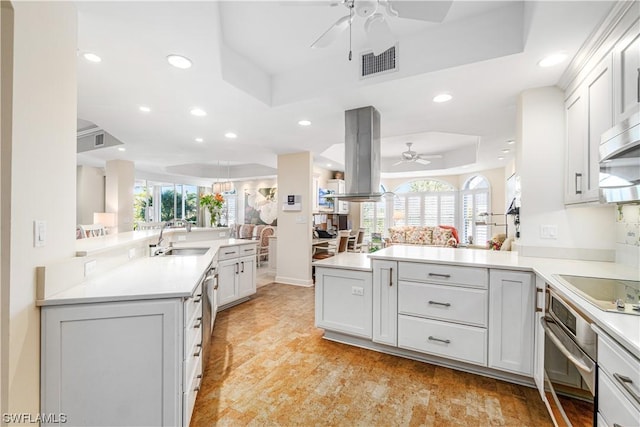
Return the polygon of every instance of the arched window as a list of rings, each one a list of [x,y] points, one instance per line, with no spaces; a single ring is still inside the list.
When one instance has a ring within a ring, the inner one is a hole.
[[[456,188],[447,182],[431,179],[409,181],[396,188],[393,200],[393,212],[390,224],[394,226],[410,225],[425,226],[450,225],[455,227],[456,217]]]
[[[462,226],[460,232],[461,242],[480,245],[484,245],[489,238],[489,225],[483,224],[479,218],[479,214],[484,213],[491,212],[490,206],[491,194],[489,181],[484,177],[480,175],[476,175],[471,177],[465,182],[461,191],[461,210]]]

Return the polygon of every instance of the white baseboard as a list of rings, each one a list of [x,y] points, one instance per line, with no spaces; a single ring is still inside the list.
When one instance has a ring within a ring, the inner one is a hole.
[[[312,279],[302,279],[287,277],[280,276],[276,276],[274,280],[275,282],[283,284],[299,286],[306,287],[311,287],[314,285]]]

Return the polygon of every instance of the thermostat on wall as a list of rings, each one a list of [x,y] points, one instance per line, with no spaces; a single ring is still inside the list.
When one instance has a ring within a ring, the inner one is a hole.
[[[283,211],[301,211],[301,195],[287,195],[282,207]]]

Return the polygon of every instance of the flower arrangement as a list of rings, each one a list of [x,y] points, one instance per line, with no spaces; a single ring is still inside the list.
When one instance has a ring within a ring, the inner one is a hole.
[[[221,213],[225,200],[221,193],[217,193],[213,194],[202,194],[200,197],[200,205],[207,208],[210,214],[210,224],[212,227],[219,223]]]

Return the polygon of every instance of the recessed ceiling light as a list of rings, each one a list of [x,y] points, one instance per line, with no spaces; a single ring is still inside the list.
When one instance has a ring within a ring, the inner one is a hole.
[[[97,63],[101,62],[101,58],[97,55],[93,53],[88,52],[83,54],[83,57],[87,60],[91,62]]]
[[[203,138],[197,137],[199,138],[195,138],[195,141],[199,143],[201,143],[205,140]]]
[[[193,62],[189,59],[185,57],[180,55],[173,54],[166,57],[169,64],[177,68],[183,69],[187,69],[191,67]]]
[[[298,123],[300,126],[309,126],[311,125],[311,121],[307,120],[302,120],[298,121]]]
[[[147,113],[151,111],[150,107],[146,106],[139,106],[139,110],[142,112],[143,112]]]
[[[503,149],[501,150],[503,154],[504,152],[505,154],[510,152],[510,150],[508,149]]]
[[[449,94],[444,93],[438,95],[433,98],[433,102],[440,103],[446,102],[451,100],[452,98],[453,97]]]
[[[512,145],[515,144],[515,140],[508,140],[507,143],[508,145]]]
[[[232,132],[227,132],[226,134],[225,132],[225,137],[230,139],[234,139],[237,138],[237,134],[236,134]]]
[[[123,152],[126,151],[126,148],[122,147],[119,147],[118,150],[119,151]]]
[[[547,56],[538,62],[539,67],[550,67],[561,63],[567,58],[567,54],[563,52],[559,52]]]
[[[502,156],[499,156],[498,159],[499,160],[503,160],[506,159]]]
[[[202,117],[206,116],[207,114],[205,111],[199,108],[192,108],[190,111],[191,114],[195,116]]]

